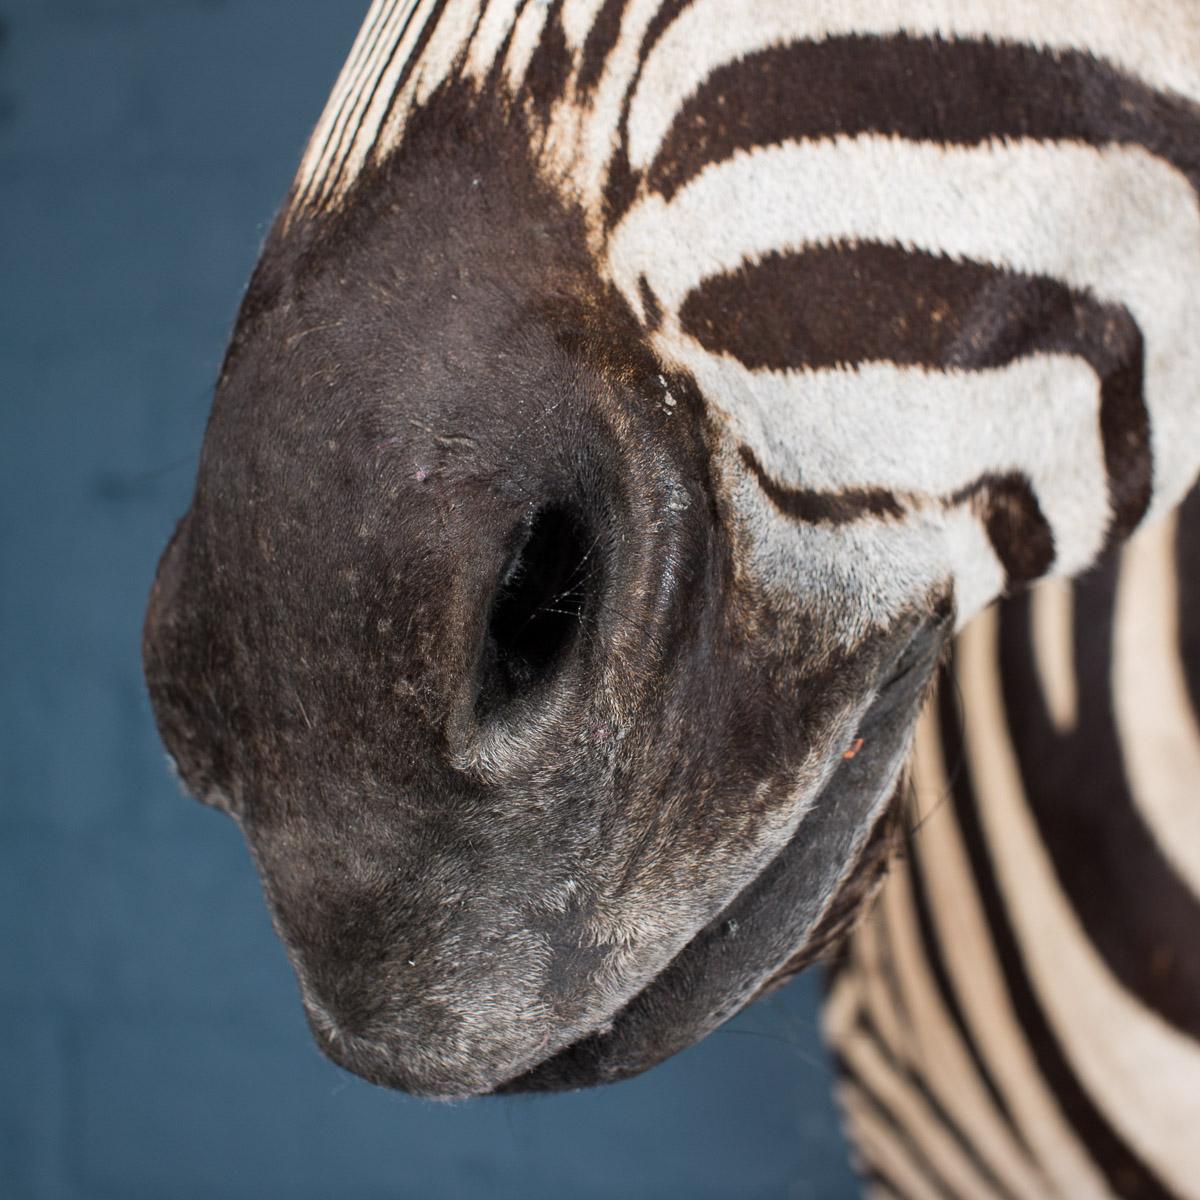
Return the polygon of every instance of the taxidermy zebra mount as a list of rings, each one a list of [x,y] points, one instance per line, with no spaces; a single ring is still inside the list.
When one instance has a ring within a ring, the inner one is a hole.
[[[1200,23],[1190,0],[1155,7],[1098,1],[1088,24],[1059,7],[1020,2],[771,4],[377,0],[252,277],[218,384],[193,501],[161,561],[145,624],[144,663],[159,727],[189,791],[231,814],[245,833],[321,1049],[367,1079],[433,1097],[578,1086],[632,1075],[697,1040],[813,955],[854,915],[884,868],[912,726],[951,633],[995,598],[1048,574],[1073,575],[1183,495],[1200,463]]]

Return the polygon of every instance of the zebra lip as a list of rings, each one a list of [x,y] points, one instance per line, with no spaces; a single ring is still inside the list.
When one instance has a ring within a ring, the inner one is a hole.
[[[929,618],[896,657],[860,727],[863,748],[850,759],[841,761],[810,814],[770,865],[680,951],[661,972],[600,1029],[559,1050],[533,1068],[494,1089],[498,1093],[572,1089],[629,1078],[697,1042],[765,992],[792,975],[820,949],[813,937],[822,921],[858,882],[853,866],[864,862],[873,835],[889,812],[916,718],[954,624],[945,613]]]

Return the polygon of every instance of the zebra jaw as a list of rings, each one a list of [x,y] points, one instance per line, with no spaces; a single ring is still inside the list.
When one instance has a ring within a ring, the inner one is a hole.
[[[881,881],[896,843],[900,806],[896,785],[910,746],[914,713],[919,711],[946,642],[950,618],[925,624],[895,659],[889,676],[859,725],[860,736],[845,753],[810,811],[777,856],[736,898],[689,941],[656,978],[596,1032],[568,1046],[497,1090],[504,1092],[559,1090],[617,1081],[639,1073],[705,1037],[755,999],[818,959],[853,923]],[[823,895],[813,889],[818,879],[826,886]],[[843,865],[839,876],[832,865],[840,860]]]

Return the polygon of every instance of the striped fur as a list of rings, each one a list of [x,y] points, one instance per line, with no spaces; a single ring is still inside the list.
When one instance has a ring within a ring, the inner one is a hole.
[[[911,816],[918,826],[869,919],[851,936],[834,975],[825,1011],[825,1031],[841,1065],[841,1101],[860,1162],[880,1195],[1032,1198],[1200,1197],[1200,1163],[1194,1135],[1200,1124],[1200,684],[1200,493],[1194,493],[1180,514],[1139,535],[1106,569],[1073,586],[1050,584],[986,612],[961,635],[949,677],[918,731]]]
[[[802,567],[864,597],[844,640],[892,617],[918,592],[953,578],[961,624],[997,595],[1045,574],[1074,575],[1145,518],[1175,505],[1197,472],[1194,380],[1200,377],[1200,209],[1200,17],[1189,3],[1163,4],[1154,21],[1128,0],[1054,10],[1030,3],[694,3],[378,1],[369,16],[303,160],[285,222],[344,206],[363,172],[397,152],[409,118],[451,79],[466,77],[489,105],[497,90],[525,113],[544,176],[584,212],[598,270],[621,290],[663,361],[695,378],[743,451],[733,460],[756,567],[787,584]],[[832,530],[838,512],[883,492],[890,502]],[[867,582],[846,566],[863,558],[892,564]],[[781,511],[808,515],[803,525],[779,519]]]

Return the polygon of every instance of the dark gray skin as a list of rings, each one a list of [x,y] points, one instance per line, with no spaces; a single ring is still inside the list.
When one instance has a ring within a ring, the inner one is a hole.
[[[193,501],[160,564],[145,623],[145,670],[160,730],[190,792],[232,814],[245,833],[321,1050],[371,1081],[429,1096],[458,1097],[507,1089],[574,1087],[632,1075],[700,1038],[820,947],[875,879],[896,778],[921,699],[953,621],[943,594],[851,649],[835,645],[805,604],[805,581],[783,598],[743,571],[719,434],[690,380],[664,372],[621,300],[597,280],[577,217],[536,182],[519,129],[457,124],[453,95],[431,106],[387,168],[367,174],[342,215],[272,234],[246,297],[216,394]]]

